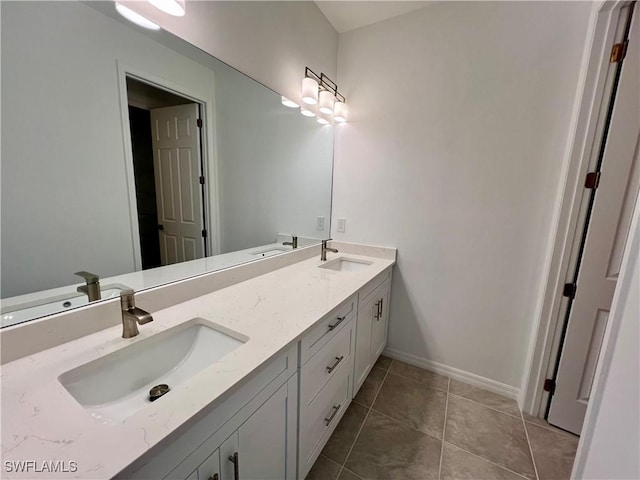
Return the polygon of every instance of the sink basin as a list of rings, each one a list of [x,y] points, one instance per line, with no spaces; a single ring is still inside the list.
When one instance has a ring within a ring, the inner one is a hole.
[[[126,418],[150,403],[149,390],[158,384],[166,384],[172,389],[183,383],[191,377],[220,359],[246,342],[248,338],[200,318],[196,318],[175,327],[76,368],[61,375],[58,380],[70,394],[95,418],[107,423]]]
[[[291,251],[291,249],[281,248],[276,247],[269,249],[253,253],[254,256],[267,257],[280,254]]]
[[[372,263],[362,260],[358,260],[350,258],[339,257],[324,264],[318,267],[321,268],[337,271],[341,271],[352,272],[361,270],[367,267]]]

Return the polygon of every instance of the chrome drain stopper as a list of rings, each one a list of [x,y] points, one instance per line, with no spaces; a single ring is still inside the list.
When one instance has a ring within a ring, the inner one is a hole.
[[[149,392],[149,400],[152,402],[156,400],[170,391],[170,387],[166,384],[161,384],[154,386]]]

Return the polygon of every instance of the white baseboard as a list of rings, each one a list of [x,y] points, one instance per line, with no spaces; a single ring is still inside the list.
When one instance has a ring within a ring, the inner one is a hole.
[[[386,348],[382,354],[394,359],[452,378],[507,397],[517,401],[519,399],[520,389],[516,387],[499,382],[468,372],[442,364],[411,354],[390,348]]]

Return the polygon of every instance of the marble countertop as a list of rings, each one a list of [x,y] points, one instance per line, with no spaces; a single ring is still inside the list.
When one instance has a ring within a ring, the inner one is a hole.
[[[338,272],[317,267],[323,263],[314,257],[154,313],[154,321],[140,327],[140,336],[126,340],[121,338],[121,324],[3,365],[0,380],[2,403],[2,478],[111,478],[202,410],[221,401],[227,392],[248,379],[257,368],[298,340],[324,316],[395,262],[395,250],[389,248],[386,255],[376,256],[385,249],[351,246],[350,252],[329,253],[327,258],[347,257],[371,262],[371,266],[355,272]],[[143,408],[125,420],[105,424],[94,418],[59,384],[58,377],[67,371],[187,321],[198,316],[249,337],[248,342],[172,390],[172,394]],[[16,473],[7,471],[7,462],[32,461],[39,465],[57,460],[77,465],[76,472]]]

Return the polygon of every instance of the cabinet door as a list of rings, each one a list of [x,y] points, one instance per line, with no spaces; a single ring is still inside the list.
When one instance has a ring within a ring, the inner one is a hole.
[[[353,395],[355,395],[364,381],[369,371],[372,364],[371,345],[372,321],[374,313],[378,307],[374,302],[378,300],[374,298],[367,302],[358,312],[356,331],[355,361],[354,364],[354,386]]]
[[[295,475],[295,456],[296,449],[290,449],[296,440],[295,436],[296,425],[291,425],[291,421],[295,421],[297,403],[290,397],[288,384],[285,384],[256,411],[238,430],[240,470],[240,480],[276,480],[293,479]],[[291,395],[297,395],[297,387],[291,389]]]
[[[238,437],[238,432],[236,431],[219,447],[220,457],[220,472],[221,480],[238,480],[239,476],[239,467],[240,457]]]
[[[390,291],[388,284],[376,298],[374,302],[374,309],[372,322],[371,345],[371,363],[375,363],[375,362],[385,348],[387,341],[388,312],[389,296]]]
[[[197,480],[221,480],[220,475],[220,454],[219,450],[217,450],[209,457],[198,467],[197,472]]]

